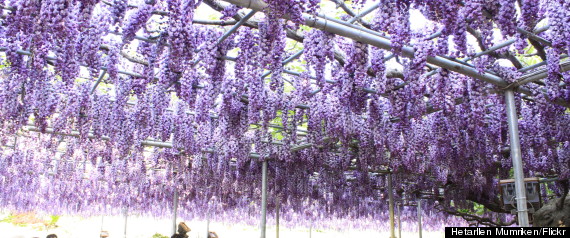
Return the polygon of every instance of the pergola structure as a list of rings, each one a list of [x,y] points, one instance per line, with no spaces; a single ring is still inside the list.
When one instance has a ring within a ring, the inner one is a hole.
[[[179,32],[171,28],[166,30],[170,35],[164,36],[164,33],[140,35],[135,33],[142,31],[148,31],[145,25],[152,15],[167,17],[178,14],[187,14],[192,17],[195,13],[191,14],[180,12],[172,13],[169,9],[154,8],[155,5],[159,5],[161,1],[146,1],[139,6],[124,5],[126,1],[109,2],[105,1],[92,1],[93,6],[100,3],[100,7],[107,6],[111,9],[117,9],[113,7],[122,4],[122,8],[138,8],[134,11],[142,11],[134,14],[130,21],[143,20],[135,24],[123,24],[122,32],[114,31],[103,32],[106,36],[114,35],[122,38],[122,45],[105,45],[100,40],[96,46],[90,46],[108,52],[108,66],[99,65],[83,60],[76,62],[86,63],[88,68],[98,73],[98,77],[94,79],[88,77],[92,82],[88,89],[90,97],[97,94],[96,92],[107,76],[116,78],[118,74],[134,78],[145,78],[147,84],[166,84],[165,90],[171,90],[176,87],[186,87],[178,90],[178,98],[184,98],[184,89],[196,94],[196,91],[203,90],[221,97],[229,95],[238,97],[240,102],[246,105],[259,102],[260,98],[252,98],[255,94],[248,90],[248,94],[241,95],[239,90],[223,89],[225,81],[221,82],[210,79],[204,85],[195,79],[189,79],[192,77],[201,78],[196,74],[185,76],[189,69],[185,69],[181,72],[175,72],[176,65],[162,66],[157,63],[158,59],[148,56],[146,60],[121,49],[131,41],[136,40],[145,47],[170,47],[169,54],[179,53],[178,58],[172,58],[170,62],[189,64],[191,69],[203,61],[207,61],[205,68],[208,76],[215,75],[216,67],[226,67],[224,62],[209,69],[207,64],[219,63],[219,61],[228,61],[248,67],[259,67],[252,75],[261,76],[260,82],[264,83],[269,82],[271,88],[274,83],[279,84],[286,82],[300,92],[304,86],[307,90],[301,93],[309,94],[309,96],[303,95],[298,97],[312,97],[319,94],[328,93],[323,91],[326,87],[321,84],[320,79],[327,84],[336,85],[341,84],[339,91],[345,86],[344,82],[333,79],[334,75],[319,76],[316,68],[304,72],[286,69],[286,65],[293,62],[304,55],[317,53],[307,52],[308,48],[291,53],[286,57],[274,57],[282,64],[277,67],[275,61],[268,63],[260,63],[254,66],[243,63],[245,55],[232,56],[228,53],[235,45],[229,46],[228,41],[233,41],[239,29],[244,27],[258,29],[265,36],[272,36],[268,33],[276,26],[267,24],[287,25],[279,22],[283,19],[315,29],[320,30],[335,37],[341,37],[352,40],[357,44],[361,44],[368,48],[374,47],[392,53],[380,59],[386,61],[394,60],[401,61],[403,57],[413,59],[423,58],[425,60],[418,71],[422,74],[416,76],[423,78],[440,75],[442,71],[455,73],[484,82],[492,87],[495,93],[504,95],[504,100],[508,133],[509,148],[502,148],[502,152],[510,152],[515,181],[518,222],[519,226],[529,226],[527,203],[525,195],[523,164],[518,122],[520,117],[517,113],[517,94],[525,101],[533,102],[541,98],[548,98],[549,103],[566,108],[570,107],[570,101],[564,97],[550,97],[552,83],[541,81],[548,78],[551,73],[551,67],[558,67],[559,75],[570,70],[570,61],[563,61],[568,55],[564,53],[556,54],[557,66],[547,65],[547,57],[553,57],[546,54],[545,48],[554,48],[552,37],[544,37],[542,33],[549,31],[554,31],[552,24],[539,27],[534,24],[533,29],[527,29],[523,26],[516,26],[516,37],[525,37],[535,50],[541,61],[535,64],[523,66],[509,49],[518,39],[514,37],[489,46],[485,45],[482,33],[468,26],[465,31],[470,33],[480,45],[480,52],[470,52],[469,57],[454,57],[449,54],[439,54],[434,50],[424,53],[421,43],[411,45],[409,41],[395,49],[396,43],[401,42],[398,35],[381,31],[362,18],[369,14],[378,11],[386,11],[386,4],[396,4],[391,6],[407,6],[407,12],[411,4],[420,4],[415,1],[381,1],[357,12],[344,2],[334,0],[333,2],[344,11],[350,18],[345,20],[319,13],[311,9],[297,11],[290,9],[292,3],[277,3],[280,1],[242,0],[230,0],[218,1],[214,0],[192,1],[165,1],[168,6],[179,4],[186,4],[192,12],[201,4],[206,4],[214,10],[227,14],[231,11],[233,20],[201,20],[193,18],[187,19],[178,16],[177,21],[184,20],[191,21],[195,25],[205,25],[228,26],[223,34],[205,33],[208,37],[215,37],[210,45],[190,48],[191,43],[180,44],[172,34]],[[284,153],[298,153],[310,148],[324,149],[327,145],[322,144],[330,143],[337,147],[348,146],[358,148],[363,141],[343,141],[339,142],[332,136],[321,137],[322,141],[316,141],[311,139],[312,134],[321,130],[311,131],[309,127],[304,127],[298,124],[293,124],[293,127],[269,120],[262,119],[266,122],[252,123],[250,125],[262,128],[259,131],[271,128],[278,132],[292,130],[291,135],[308,138],[294,145],[289,141],[277,141],[270,136],[262,139],[260,135],[254,135],[254,147],[263,147],[264,143],[283,147],[289,151]],[[102,135],[93,129],[84,130],[80,127],[73,130],[57,128],[51,123],[39,124],[40,116],[36,113],[33,120],[27,121],[23,128],[25,130],[52,134],[120,143],[110,135]],[[398,90],[411,86],[410,78],[412,63],[408,64],[404,63],[404,70],[390,69],[382,72],[386,78],[396,78],[401,79],[401,83],[388,90],[380,89],[368,86],[378,86],[373,83],[363,87],[356,85],[354,90],[361,90],[363,98],[373,95],[380,97],[389,98]],[[49,49],[41,52],[42,48],[26,49],[9,49],[10,43],[1,49],[6,52],[7,57],[12,66],[16,66],[14,55],[27,56],[29,67],[33,69],[38,57],[44,57],[46,67],[57,66],[63,63],[58,54],[62,51],[55,50],[57,54],[50,54]],[[261,159],[261,220],[260,225],[261,237],[265,237],[265,228],[268,198],[268,164],[271,158],[261,148],[256,148],[250,152],[250,147],[247,153],[251,159]],[[202,147],[198,152],[188,152],[184,147],[185,143],[178,144],[173,140],[159,139],[150,137],[139,138],[140,146],[164,148],[178,150],[182,153],[213,154],[218,154],[221,148],[209,147]],[[391,237],[395,237],[394,226],[394,204],[392,178],[394,169],[389,166],[381,166],[381,168],[365,168],[366,172],[386,175],[387,180]],[[204,123],[208,120],[231,120],[221,115],[217,115],[206,108],[205,111],[193,111],[186,107],[175,110],[164,108],[172,113],[180,113],[193,115],[197,118],[206,115],[207,119],[201,120],[195,119],[200,123]],[[508,60],[517,70],[509,71],[500,67],[482,67],[473,62],[488,56]],[[110,66],[114,56],[116,61],[119,56],[134,65],[143,69],[144,73],[120,69],[116,66]],[[308,36],[303,36],[292,28],[284,27],[279,37],[287,37],[296,41],[306,43]],[[356,63],[346,61],[352,56],[343,54],[335,47],[332,61],[340,67]],[[282,105],[281,117],[287,117],[287,110],[318,110],[305,103],[298,103],[294,105]],[[422,38],[426,42],[432,42],[442,38],[446,41],[450,34],[444,28]],[[374,78],[380,71],[372,69],[374,67],[366,67],[362,69],[358,69],[347,76],[351,78],[360,73],[368,77]],[[424,116],[442,111],[441,107],[434,106],[428,99],[419,101],[427,104],[423,112]],[[172,204],[174,213],[173,223],[175,232],[179,192],[175,184]],[[8,14],[5,18],[5,25],[15,24],[9,21],[11,13],[26,10],[15,6],[7,5],[3,7]],[[113,99],[117,103],[122,100],[134,108],[141,104],[143,94],[136,94],[138,103],[117,98]],[[398,115],[388,115],[389,123],[398,123],[409,118],[402,118]],[[495,20],[493,13],[486,9],[479,9],[484,17]],[[269,21],[263,23],[253,20],[257,14],[264,14]],[[15,45],[22,43],[5,34],[4,43],[9,42]],[[465,103],[465,97],[452,98],[453,106]],[[111,87],[120,88],[121,81],[114,79],[109,79]],[[160,67],[169,67],[171,74],[156,74],[156,71],[164,70]],[[319,87],[314,88],[303,84],[303,80],[310,82],[314,80]],[[24,0],[16,1],[24,7],[28,7],[33,3]],[[287,74],[299,81],[293,82],[287,78],[275,75]],[[515,1],[501,1],[501,7],[511,4],[515,6]],[[217,53],[213,55],[204,54],[206,58],[201,58],[203,51],[216,51]],[[192,133],[201,128],[198,124],[186,125],[193,128]],[[492,5],[483,1],[474,1],[481,6]],[[518,2],[519,9],[524,4],[530,4],[523,0]],[[466,6],[473,3],[456,2],[457,5]],[[247,15],[236,10],[241,8],[246,9]],[[558,86],[566,89],[566,83],[560,82]],[[239,159],[233,158],[230,163],[239,163]],[[181,25],[175,25],[180,29],[186,27],[182,21]],[[159,23],[154,23],[159,26],[156,31],[164,30]],[[272,88],[270,93],[283,93]],[[259,39],[261,47],[265,47],[263,39]],[[25,89],[20,93],[23,103]],[[181,24],[171,20],[170,25]],[[476,21],[476,19],[465,19],[466,22]],[[200,94],[199,99],[193,98],[199,100],[207,96]],[[184,46],[183,53],[177,47]],[[373,117],[372,112],[364,118]],[[300,118],[299,123],[304,124],[304,119]],[[567,1],[561,5],[566,6],[570,5]],[[367,103],[371,103],[371,99],[364,99]],[[426,3],[427,8],[432,7],[430,3]],[[503,23],[496,23],[501,29]],[[14,73],[10,71],[9,76],[14,77]],[[181,33],[181,37],[191,37]],[[95,66],[100,67],[96,70],[91,69]],[[190,85],[183,85],[189,83],[182,80],[189,80]],[[219,135],[212,132],[210,136]],[[188,38],[182,41],[193,41]],[[203,34],[196,30],[195,34]],[[561,76],[562,81],[568,79]],[[123,16],[127,10],[123,9]],[[135,27],[134,31],[128,27]],[[215,101],[214,105],[221,104]],[[208,106],[211,109],[217,106]],[[565,34],[556,32],[552,34]],[[270,113],[264,112],[263,116]],[[568,9],[562,10],[568,13]],[[84,33],[90,31],[84,29]],[[162,38],[168,39],[168,43]],[[60,43],[65,41],[53,41]],[[237,72],[237,66],[233,69]],[[252,84],[246,86],[252,88]],[[216,128],[212,124],[210,128]],[[558,32],[560,27],[556,26]],[[172,162],[179,164],[183,162]],[[240,49],[242,53],[245,49]],[[34,77],[31,73],[29,77]],[[217,86],[221,88],[211,88]],[[177,171],[173,167],[172,171]],[[278,7],[282,6],[285,10]],[[178,123],[187,123],[183,121]],[[146,71],[150,70],[150,74]],[[240,131],[244,133],[248,131]],[[174,184],[178,182],[174,180]]]

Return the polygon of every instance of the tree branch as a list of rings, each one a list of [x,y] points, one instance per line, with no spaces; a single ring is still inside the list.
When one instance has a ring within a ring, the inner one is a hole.
[[[447,209],[442,205],[439,205],[435,207],[436,209],[442,212],[448,213],[448,214],[461,217],[467,221],[475,221],[479,224],[481,225],[498,227],[499,226],[509,226],[513,224],[515,224],[516,220],[512,220],[508,222],[497,221],[497,222],[492,220],[491,218],[482,217],[475,215],[460,212],[451,208]]]

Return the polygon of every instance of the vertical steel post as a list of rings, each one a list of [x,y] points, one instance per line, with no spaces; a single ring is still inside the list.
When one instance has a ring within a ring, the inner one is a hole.
[[[401,233],[401,217],[400,208],[401,204],[398,204],[397,208],[398,218],[398,238],[402,238]]]
[[[515,185],[518,219],[519,225],[522,227],[528,227],[529,223],[527,206],[526,191],[525,193],[524,175],[518,129],[518,118],[515,105],[514,92],[511,90],[506,90],[505,93],[506,108],[510,143],[510,149],[515,179]]]
[[[422,222],[421,211],[422,213],[421,204],[421,199],[418,199],[417,202],[417,206],[418,220],[419,234],[419,238],[422,238]]]
[[[124,217],[125,215],[124,224],[124,238],[127,238],[127,224],[128,212],[128,208],[124,208]]]
[[[392,176],[391,171],[388,171],[388,187],[389,207],[389,212],[390,232],[390,238],[395,238],[395,229],[394,208],[393,189],[392,180]]]
[[[280,210],[280,200],[281,199],[277,198],[276,205],[276,219],[275,217],[276,221],[276,238],[279,238],[279,226]]]
[[[173,208],[172,227],[172,234],[176,234],[177,232],[177,212],[178,204],[179,200],[178,193],[176,186],[174,188],[173,204]]]
[[[209,234],[210,218],[210,210],[208,210],[206,225],[206,238],[209,238]]]
[[[262,163],[262,186],[261,217],[260,227],[261,233],[261,238],[266,238],[266,222],[267,202],[267,169],[268,163],[266,158]]]
[[[312,232],[313,222],[311,221],[310,225],[309,234],[309,238],[312,238]]]

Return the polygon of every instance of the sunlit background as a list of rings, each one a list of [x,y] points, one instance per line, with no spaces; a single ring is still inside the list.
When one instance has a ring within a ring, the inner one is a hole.
[[[125,238],[125,216],[111,216],[86,218],[67,216],[43,216],[30,213],[20,214],[0,213],[0,238],[44,238],[49,234],[55,234],[60,238],[99,238],[101,230],[108,231],[110,238]],[[147,217],[140,217],[128,216],[126,226],[127,238],[169,238],[172,234],[172,219],[158,219]],[[346,231],[324,230],[314,227],[307,226],[290,229],[286,227],[280,227],[280,238],[320,238],[369,237],[389,237],[389,233],[380,231],[351,229]],[[221,238],[245,238],[258,237],[260,233],[258,227],[224,223],[211,222],[209,226],[211,231],[215,231]],[[188,234],[190,238],[206,238],[207,221],[184,221],[192,230]],[[437,232],[422,231],[422,237],[429,238],[445,237],[443,231]],[[268,238],[276,237],[275,224],[268,224],[267,233]],[[402,237],[419,237],[419,232],[402,231]]]

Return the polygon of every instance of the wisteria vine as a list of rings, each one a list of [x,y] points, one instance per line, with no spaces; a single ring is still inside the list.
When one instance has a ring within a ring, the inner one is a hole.
[[[505,103],[500,88],[467,76],[428,64],[430,57],[450,58],[481,73],[490,73],[513,85],[523,76],[526,57],[537,57],[548,64],[531,70],[548,74],[546,80],[530,84],[532,97],[516,96],[526,174],[570,180],[570,116],[566,105],[570,104],[569,76],[560,65],[568,62],[563,54],[570,54],[570,1],[412,0],[355,1],[350,6],[379,5],[371,22],[361,24],[391,42],[391,53],[360,41],[300,26],[327,7],[323,0],[267,1],[268,6],[228,36],[223,26],[197,23],[197,15],[205,4],[215,9],[218,3],[209,0],[105,1],[51,1],[11,0],[3,5],[6,16],[0,27],[0,46],[3,52],[0,79],[0,175],[0,208],[83,214],[118,213],[124,206],[137,213],[161,216],[170,213],[174,190],[178,191],[184,216],[200,217],[212,212],[223,214],[226,209],[253,215],[260,208],[250,201],[260,198],[261,160],[269,163],[269,191],[271,212],[280,203],[287,221],[330,218],[374,221],[387,218],[387,190],[386,173],[392,173],[396,200],[408,203],[420,198],[429,200],[426,210],[433,215],[434,227],[448,215],[462,216],[457,211],[480,204],[499,215],[488,215],[506,225],[513,219],[499,206],[497,179],[507,178],[512,165],[505,150],[509,145],[505,116]],[[219,19],[240,18],[242,7],[226,4]],[[484,55],[474,55],[508,39],[515,39],[515,45]],[[428,21],[421,31],[412,27],[412,21],[420,12]],[[283,62],[302,48],[303,55],[288,65]],[[536,33],[531,40],[524,37],[547,23],[548,30]],[[405,58],[404,49],[414,49],[414,58]],[[413,215],[414,211],[405,209],[403,213]]]

